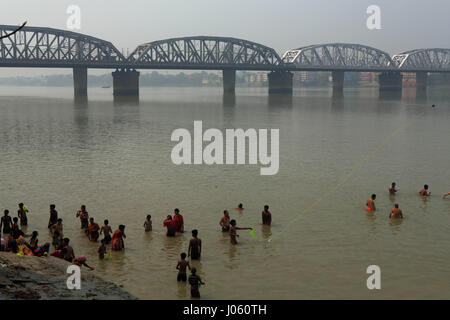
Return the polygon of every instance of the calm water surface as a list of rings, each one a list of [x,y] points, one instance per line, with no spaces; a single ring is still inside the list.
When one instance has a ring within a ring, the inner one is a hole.
[[[450,96],[448,88],[429,90],[428,98],[379,99],[376,89],[347,89],[344,98],[332,98],[328,89],[296,90],[292,101],[269,100],[265,89],[238,89],[235,102],[223,98],[221,88],[141,88],[140,106],[113,105],[111,89],[89,89],[89,105],[73,105],[72,88],[22,88],[0,87],[0,210],[7,208],[16,215],[17,203],[24,201],[30,209],[28,233],[38,229],[41,243],[49,240],[47,228],[49,203],[55,203],[77,255],[84,254],[99,273],[142,299],[189,299],[189,288],[176,282],[176,264],[180,253],[187,250],[190,233],[168,239],[162,227],[162,220],[178,206],[184,216],[186,230],[197,228],[204,247],[201,261],[192,263],[207,284],[200,289],[203,299],[295,299],[374,298],[397,299],[450,298],[450,201],[439,197],[450,190],[449,160],[450,154]],[[276,176],[259,176],[259,165],[243,166],[174,165],[171,161],[171,132],[179,127],[193,130],[193,120],[203,120],[203,128],[280,128],[280,170]],[[81,204],[86,204],[90,214],[100,223],[107,217],[112,225],[126,224],[126,252],[114,252],[111,261],[98,261],[96,244],[90,243],[81,231],[75,213]],[[226,234],[220,232],[218,223],[224,209],[228,209],[238,225],[254,227],[258,239],[254,239],[248,231],[240,231],[239,246],[232,247]],[[417,119],[393,137],[343,185],[310,210],[305,210],[336,186],[352,169],[359,160],[369,155],[383,139],[405,123]],[[382,290],[369,291],[366,286],[366,267],[373,264],[381,266]],[[395,201],[399,203],[405,215],[403,222],[391,223],[387,216]],[[377,193],[377,213],[369,217],[362,208],[370,193]],[[274,220],[271,228],[262,227],[260,211],[265,204],[269,204]],[[426,182],[434,195],[424,202],[417,193]],[[146,214],[152,214],[154,231],[148,234],[142,230]],[[395,180],[401,189],[395,199],[389,197],[387,187]],[[239,202],[244,203],[245,211],[240,213],[233,210]]]

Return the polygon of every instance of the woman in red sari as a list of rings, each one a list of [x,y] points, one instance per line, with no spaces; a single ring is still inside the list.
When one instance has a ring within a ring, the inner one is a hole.
[[[125,227],[124,225],[120,225],[118,230],[115,231],[112,237],[112,250],[114,250],[119,251],[124,249],[124,243],[123,238],[126,238],[126,236],[124,232]]]

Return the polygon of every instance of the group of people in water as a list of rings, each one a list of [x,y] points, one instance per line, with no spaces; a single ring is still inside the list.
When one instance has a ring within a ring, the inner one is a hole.
[[[399,204],[395,203],[393,208],[390,210],[389,214],[389,218],[392,219],[402,219],[403,217],[403,213],[401,209],[399,208]],[[377,211],[376,210],[375,201],[377,196],[375,195],[377,194],[372,194],[370,198],[366,201],[366,211],[371,212]],[[429,187],[426,183],[423,188],[419,191],[419,195],[422,197],[427,197],[431,196],[431,192],[429,191]],[[397,186],[395,182],[392,182],[388,189],[390,197],[391,196],[395,196],[398,191]],[[447,193],[442,196],[443,200],[444,199],[449,196],[450,196],[450,192]]]
[[[26,255],[45,256],[49,255],[63,259],[74,264],[92,269],[86,262],[86,256],[75,256],[74,251],[70,244],[70,239],[64,236],[63,221],[59,216],[54,204],[50,204],[50,213],[48,228],[52,239],[52,243],[39,244],[38,231],[33,231],[31,235],[26,235],[21,228],[28,225],[27,215],[29,211],[26,205],[21,202],[18,206],[17,217],[11,217],[8,210],[4,210],[4,215],[0,220],[0,229],[7,238],[1,238],[0,251],[10,251],[20,256]],[[80,219],[81,227],[90,242],[98,242],[99,236],[104,235],[98,250],[99,260],[111,255],[107,253],[107,244],[114,251],[124,250],[125,229],[125,225],[120,225],[114,233],[106,218],[101,228],[93,217],[89,217],[86,206],[82,205],[76,213],[76,218]],[[191,230],[192,237],[189,242],[188,253],[182,252],[176,267],[178,271],[177,282],[188,282],[191,286],[191,297],[200,298],[199,287],[204,283],[197,273],[196,267],[192,267],[186,259],[199,260],[202,252],[202,241],[198,236],[198,229]],[[225,209],[219,223],[221,231],[229,234],[231,244],[236,246],[238,237],[237,230],[254,230],[249,227],[238,227],[235,219],[231,219],[229,211]],[[163,227],[167,228],[166,237],[175,237],[177,233],[184,233],[184,219],[177,207],[172,215],[168,215],[163,222]],[[262,225],[270,226],[272,222],[272,216],[269,210],[269,206],[265,205],[261,214]],[[403,213],[397,202],[389,213],[389,219],[403,219]],[[375,201],[377,195],[373,193],[366,203],[366,211],[371,212],[376,211]],[[145,232],[153,231],[151,215],[147,215],[143,225]],[[427,197],[431,196],[428,185],[424,185],[423,189],[418,192],[421,197]],[[390,195],[395,196],[398,191],[397,185],[394,181],[388,189]],[[240,203],[235,210],[243,212],[244,208]],[[450,196],[450,191],[441,197],[445,198]],[[50,253],[50,246],[53,245],[54,251]],[[188,268],[191,272],[188,278],[187,273]]]

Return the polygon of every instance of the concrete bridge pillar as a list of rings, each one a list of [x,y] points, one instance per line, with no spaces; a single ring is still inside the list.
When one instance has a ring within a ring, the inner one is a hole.
[[[333,96],[338,95],[343,95],[344,81],[344,75],[345,75],[344,71],[334,71],[332,72],[333,92]]]
[[[403,77],[401,73],[397,72],[393,71],[395,72],[384,72],[379,75],[379,90],[389,92],[389,91],[393,92],[397,92],[402,90],[402,83]]]
[[[293,72],[277,71],[273,71],[268,74],[268,78],[269,94],[288,94],[292,95],[293,91]]]
[[[116,71],[112,72],[113,80],[113,90],[114,100],[119,100],[122,98],[129,98],[134,99],[139,98],[139,78],[140,72],[134,70],[122,69],[120,70],[116,69]]]
[[[224,94],[234,94],[235,92],[235,84],[236,74],[236,70],[223,69],[223,90]]]
[[[81,67],[75,67],[73,69],[74,91],[74,96],[76,100],[78,99],[82,99],[87,98],[87,84],[88,80],[87,75],[87,68]]]
[[[416,72],[416,90],[422,91],[426,91],[427,85],[428,73],[426,72]]]

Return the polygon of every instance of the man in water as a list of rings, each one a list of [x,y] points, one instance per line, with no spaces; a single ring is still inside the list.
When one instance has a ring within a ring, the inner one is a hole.
[[[219,222],[219,224],[222,228],[222,232],[228,232],[230,229],[230,218],[228,210],[224,210],[224,215]]]
[[[447,193],[442,196],[443,200],[444,199],[448,196],[450,196],[450,192]]]
[[[269,210],[269,206],[265,204],[264,209],[262,212],[262,224],[270,226],[271,224],[271,214]]]
[[[20,220],[20,225],[23,226],[27,226],[27,213],[29,211],[24,209],[24,205],[23,203],[19,203],[18,216]]]
[[[56,231],[58,231],[60,236],[63,237],[63,226],[62,221],[64,221],[60,218],[58,218],[56,223],[54,224],[50,227],[50,231],[52,235],[53,236]]]
[[[394,182],[392,182],[391,186],[389,188],[389,194],[391,195],[395,195],[398,190],[396,188],[396,183]]]
[[[244,227],[238,227],[236,226],[236,222],[234,219],[230,221],[230,229],[229,233],[230,237],[230,243],[234,245],[235,245],[239,242],[237,242],[237,237],[239,236],[236,232],[236,230],[253,230],[252,228]]]
[[[236,210],[240,211],[244,210],[243,205],[241,202],[236,209]]]
[[[3,233],[6,234],[10,234],[11,232],[12,220],[10,216],[9,215],[9,210],[5,209],[4,212],[4,216],[1,218],[0,223],[0,231],[3,225]]]
[[[64,238],[63,243],[63,247],[62,251],[63,257],[66,261],[71,262],[72,262],[75,257],[73,248],[69,245],[70,239],[68,238]]]
[[[394,208],[390,211],[389,216],[390,219],[398,219],[398,218],[402,219],[403,217],[402,210],[399,209],[399,205],[397,204],[395,204]]]
[[[199,285],[200,284],[204,284],[201,279],[196,273],[196,269],[195,267],[191,269],[191,273],[192,273],[189,277],[189,283],[191,286],[191,298],[200,298]]]
[[[192,237],[194,237],[190,240],[188,250],[188,257],[191,257],[192,260],[199,260],[201,255],[201,251],[202,245],[201,239],[198,238],[198,230],[194,229],[193,231],[192,229]]]
[[[180,233],[184,233],[184,223],[183,216],[178,212],[180,212],[178,208],[177,207],[174,211],[174,215],[173,220],[176,224],[176,232]]]
[[[167,231],[166,236],[170,237],[174,237],[176,233],[177,224],[176,221],[173,220],[171,215],[168,215],[166,220],[164,220],[163,225],[165,227],[167,227]]]
[[[89,221],[89,215],[87,211],[86,210],[86,206],[84,205],[83,204],[78,212],[77,210],[76,217],[80,218],[81,225],[81,229],[87,230],[88,229]]]
[[[105,244],[109,244],[111,241],[111,235],[109,234],[113,234],[112,229],[109,225],[109,221],[106,219],[104,220],[104,224],[102,227],[100,231],[100,234],[102,234],[103,232],[104,236]]]
[[[431,194],[431,192],[428,192],[429,187],[426,183],[424,186],[424,188],[418,193],[423,197],[430,196]]]
[[[376,210],[375,204],[374,202],[376,198],[376,194],[372,194],[370,198],[366,201],[366,210],[370,212]]]
[[[191,269],[191,268],[188,261],[186,261],[186,253],[182,252],[180,256],[181,256],[181,258],[178,262],[176,269],[179,270],[177,277],[177,281],[180,282],[180,281],[185,282],[187,281],[187,276],[186,272],[188,267],[190,271]]]
[[[48,226],[49,230],[54,224],[56,224],[58,220],[58,213],[55,208],[57,207],[53,204],[51,204],[50,207],[50,216]]]
[[[90,223],[88,227],[89,233],[89,237],[90,241],[94,242],[98,242],[97,241],[99,237],[99,232],[100,228],[98,224],[95,222],[93,217],[90,218]]]

